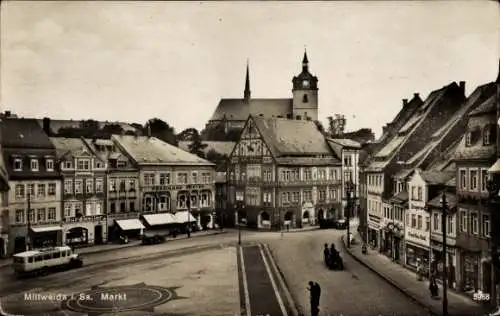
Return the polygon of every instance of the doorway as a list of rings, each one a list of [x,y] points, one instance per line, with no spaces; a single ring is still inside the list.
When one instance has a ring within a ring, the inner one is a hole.
[[[14,253],[18,253],[23,252],[27,250],[26,238],[24,237],[16,237],[14,241]]]
[[[103,244],[103,229],[102,225],[96,225],[94,229],[94,243],[97,245]]]

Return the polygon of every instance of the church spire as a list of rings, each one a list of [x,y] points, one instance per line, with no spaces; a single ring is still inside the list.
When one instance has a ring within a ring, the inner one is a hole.
[[[251,97],[250,85],[249,72],[249,63],[247,59],[246,73],[245,84],[244,97],[245,101],[249,101]]]
[[[308,67],[309,61],[308,62],[307,52],[305,48],[304,55],[302,63],[303,71],[306,72],[308,71]]]

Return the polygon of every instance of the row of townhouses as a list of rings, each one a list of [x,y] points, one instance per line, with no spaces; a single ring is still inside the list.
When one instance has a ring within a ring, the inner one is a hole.
[[[342,218],[347,215],[347,210],[351,210],[353,217],[357,211],[357,207],[347,208],[347,194],[352,194],[353,199],[359,193],[358,176],[358,163],[360,143],[345,139],[329,139],[324,136],[313,121],[278,118],[267,118],[259,116],[250,116],[245,123],[240,139],[235,145],[229,159],[228,175],[228,210],[234,214],[235,225],[246,225],[250,227],[276,229],[287,227],[291,228],[318,224],[319,219],[334,218]]]
[[[197,222],[199,228],[214,227],[215,172],[213,164],[154,137],[114,135],[109,139],[92,139],[48,137],[37,120],[12,118],[1,121],[1,145],[0,188],[1,192],[0,257],[31,248],[62,244],[98,244],[113,240],[122,235],[140,235],[146,230],[177,223],[179,218],[184,218],[184,222]]]
[[[465,97],[465,82],[452,83],[433,92],[424,100],[416,93],[411,100],[403,100],[402,108],[392,122],[384,127],[383,136],[372,145],[370,157],[360,165],[360,206],[363,211],[362,228],[367,242],[374,248],[390,257],[395,261],[410,268],[415,268],[420,265],[428,271],[436,271],[441,278],[443,268],[442,259],[446,256],[448,272],[447,278],[451,287],[459,291],[483,291],[491,294],[491,276],[492,270],[490,246],[491,215],[488,208],[488,171],[497,160],[497,125],[500,94],[500,71],[496,81],[477,87],[470,96]],[[449,214],[442,224],[443,193],[446,199]],[[447,232],[447,253],[443,254],[443,223]]]

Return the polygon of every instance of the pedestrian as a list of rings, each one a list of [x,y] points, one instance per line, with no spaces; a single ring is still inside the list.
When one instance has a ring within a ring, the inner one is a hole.
[[[310,300],[311,316],[318,316],[319,314],[319,305],[321,292],[321,288],[319,284],[317,282],[309,281],[309,287],[308,289],[310,293]]]
[[[436,298],[439,296],[438,289],[438,287],[435,276],[433,276],[430,278],[429,289],[431,294],[431,298],[435,299]]]

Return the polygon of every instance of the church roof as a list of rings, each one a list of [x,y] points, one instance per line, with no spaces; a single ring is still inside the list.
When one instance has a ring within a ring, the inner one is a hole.
[[[221,99],[210,120],[213,121],[220,121],[224,119],[224,117],[228,120],[235,120],[246,121],[249,115],[258,116],[269,118],[281,116],[286,117],[287,114],[291,113],[293,100],[291,98],[273,99],[250,99],[250,103],[246,103],[244,99]]]
[[[252,117],[256,125],[268,147],[273,152],[275,156],[287,156],[298,155],[302,156],[315,155],[324,155],[333,156],[332,152],[328,145],[326,140],[322,133],[318,130],[317,126],[313,121],[282,119],[272,119],[260,117]]]

